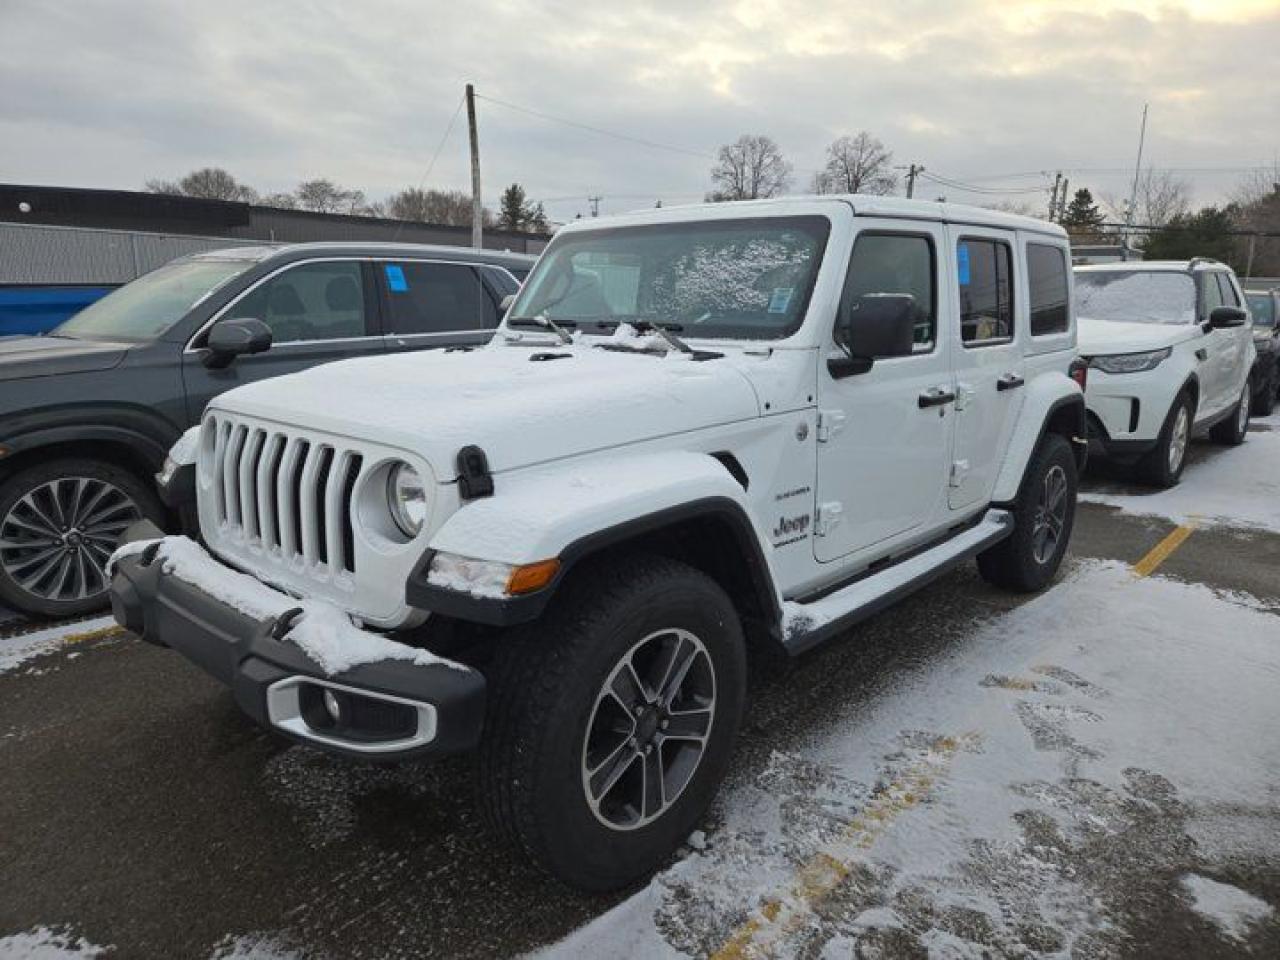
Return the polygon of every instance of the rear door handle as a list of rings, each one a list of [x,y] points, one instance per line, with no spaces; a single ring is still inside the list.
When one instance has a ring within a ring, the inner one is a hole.
[[[1023,378],[1015,374],[1010,373],[1000,377],[997,381],[997,390],[1001,392],[1018,388],[1023,386],[1025,382]]]
[[[936,387],[921,393],[918,397],[918,404],[920,408],[926,408],[944,405],[953,402],[956,398],[955,393],[943,388]]]

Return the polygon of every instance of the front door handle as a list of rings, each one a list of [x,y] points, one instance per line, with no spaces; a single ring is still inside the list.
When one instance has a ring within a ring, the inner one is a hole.
[[[936,387],[921,393],[918,397],[918,404],[920,408],[927,408],[944,405],[953,402],[956,398],[955,393],[944,388]]]
[[[1001,377],[997,381],[997,390],[1001,392],[1018,388],[1024,386],[1025,382],[1023,378],[1013,373],[1009,373]]]

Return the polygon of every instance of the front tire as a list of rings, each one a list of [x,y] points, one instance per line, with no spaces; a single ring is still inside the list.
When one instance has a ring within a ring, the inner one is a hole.
[[[1155,447],[1146,453],[1137,463],[1136,472],[1139,479],[1150,485],[1162,488],[1170,488],[1177,484],[1184,469],[1194,421],[1194,406],[1190,395],[1184,391],[1178,396],[1166,417]]]
[[[1211,429],[1210,436],[1216,442],[1230,446],[1242,445],[1247,435],[1248,423],[1251,413],[1252,393],[1252,384],[1246,381],[1243,391],[1231,414]]]
[[[15,473],[0,486],[0,600],[23,612],[49,618],[77,616],[105,607],[108,601],[105,565],[127,525],[144,518],[162,524],[164,512],[152,491],[129,471],[107,462],[79,458],[49,461]]]
[[[724,591],[705,574],[680,562],[646,556],[613,563],[567,584],[551,611],[537,625],[500,638],[491,677],[490,709],[478,759],[478,787],[487,818],[536,864],[573,887],[587,891],[613,890],[648,875],[668,858],[702,818],[726,770],[742,714],[746,687],[746,650],[739,618]]]
[[[1054,577],[1065,554],[1074,524],[1078,478],[1077,464],[1071,446],[1065,438],[1057,434],[1049,434],[1044,437],[1030,463],[1013,509],[1015,528],[1011,535],[979,555],[977,560],[980,573],[989,583],[1009,590],[1026,593],[1039,591]]]

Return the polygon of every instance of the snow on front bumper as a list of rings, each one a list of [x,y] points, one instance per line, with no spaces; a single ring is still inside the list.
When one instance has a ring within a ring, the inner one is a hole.
[[[469,750],[478,740],[484,713],[485,679],[475,670],[354,625],[346,614],[324,601],[298,600],[224,566],[184,536],[160,538],[160,531],[145,521],[130,528],[112,561],[112,611],[118,622],[153,643],[173,649],[230,687],[242,709],[258,722],[327,751],[347,755],[396,759]]]

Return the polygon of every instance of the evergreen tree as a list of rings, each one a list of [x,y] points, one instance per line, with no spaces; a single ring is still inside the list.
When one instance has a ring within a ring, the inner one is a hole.
[[[1105,219],[1090,190],[1083,187],[1075,192],[1060,223],[1072,235],[1097,235],[1101,233],[1101,227]]]
[[[1150,260],[1165,259],[1182,260],[1194,257],[1207,257],[1234,264],[1238,250],[1231,234],[1234,208],[1229,206],[1222,208],[1210,206],[1191,214],[1178,215],[1162,228],[1150,234],[1143,248],[1144,258]]]
[[[501,195],[498,225],[501,229],[526,232],[545,232],[549,229],[542,203],[534,204],[527,199],[524,188],[518,183],[512,183]]]

